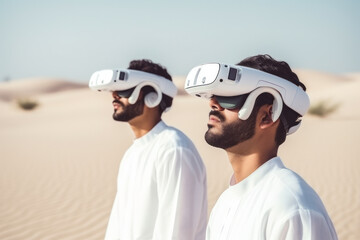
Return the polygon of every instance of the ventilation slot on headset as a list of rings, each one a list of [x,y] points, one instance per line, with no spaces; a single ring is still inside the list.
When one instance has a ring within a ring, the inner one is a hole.
[[[237,71],[238,70],[234,68],[230,68],[229,70],[228,79],[234,81],[236,80]]]
[[[119,76],[119,80],[123,80],[121,81],[125,80],[125,72],[120,71]]]

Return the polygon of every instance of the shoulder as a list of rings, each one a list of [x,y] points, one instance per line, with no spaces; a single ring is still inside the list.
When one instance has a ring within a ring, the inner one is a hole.
[[[335,231],[329,216],[323,203],[318,195],[308,183],[296,173],[288,169],[285,168],[275,172],[272,181],[272,191],[268,207],[268,220],[274,224],[277,228],[281,228],[285,226],[292,226],[295,230],[293,231],[300,231],[304,232],[309,231],[314,231],[310,234],[323,234],[327,233],[334,235]]]
[[[191,140],[181,131],[178,129],[174,127],[168,126],[166,125],[161,133],[159,134],[158,139],[160,146],[167,147],[171,147],[185,149],[189,149],[192,151],[197,151],[195,146]]]
[[[156,143],[154,146],[156,149],[155,168],[159,176],[164,175],[168,176],[171,172],[173,177],[181,173],[182,175],[202,181],[205,177],[206,172],[204,164],[201,157],[192,141],[183,133],[179,130],[173,127],[166,126],[157,137]]]
[[[287,206],[289,208],[293,208],[306,209],[314,211],[318,211],[322,212],[326,210],[319,196],[309,184],[301,177],[296,173],[286,168],[284,168],[275,172],[273,176],[273,183],[275,187],[273,188],[274,192],[276,198],[280,200],[277,205]]]
[[[324,205],[319,196],[308,183],[296,173],[288,169],[284,168],[275,173],[273,177],[272,183],[275,187],[272,188],[271,199],[269,202],[269,217],[273,217],[277,219],[278,222],[296,221],[309,221],[315,223],[323,224],[323,223],[327,224],[331,222]]]
[[[178,129],[164,124],[164,126],[162,130],[159,134],[156,139],[155,147],[157,148],[158,158],[159,162],[170,161],[170,159],[178,161],[189,161],[198,162],[203,165],[202,160],[198,151],[194,144],[183,132]]]

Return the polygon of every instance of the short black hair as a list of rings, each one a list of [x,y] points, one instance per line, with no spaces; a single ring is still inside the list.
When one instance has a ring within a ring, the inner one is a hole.
[[[301,83],[298,77],[291,69],[288,63],[281,61],[274,60],[270,55],[267,54],[263,55],[258,55],[246,58],[236,65],[239,65],[256,69],[272,74],[285,79],[289,81],[302,88],[305,92],[306,90],[305,84]],[[285,141],[287,132],[292,126],[296,126],[299,122],[298,119],[302,116],[284,104],[282,112],[280,116],[280,123],[276,133],[275,140],[278,146],[282,144]],[[253,111],[257,113],[260,107],[265,104],[273,104],[273,96],[268,93],[262,93],[257,99]]]
[[[129,63],[129,65],[128,69],[135,70],[137,70],[154,74],[161,76],[169,80],[170,81],[172,81],[172,76],[168,73],[166,68],[159,64],[155,63],[148,59],[142,59],[140,60],[134,60]],[[159,106],[160,114],[161,115],[165,109],[172,106],[172,104],[173,98],[164,94],[163,95],[162,100]],[[141,90],[143,91],[145,95],[150,92],[154,91],[155,90],[151,87],[145,87]]]

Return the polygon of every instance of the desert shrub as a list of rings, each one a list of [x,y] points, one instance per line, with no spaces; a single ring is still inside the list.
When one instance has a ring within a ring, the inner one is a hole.
[[[36,100],[27,98],[19,98],[21,99],[17,99],[17,102],[16,100],[18,107],[19,107],[24,110],[32,110],[39,106],[39,104]]]
[[[323,117],[324,117],[332,113],[337,110],[340,105],[339,103],[333,104],[326,100],[323,100],[318,102],[313,105],[311,105],[309,110],[309,114],[318,116]]]

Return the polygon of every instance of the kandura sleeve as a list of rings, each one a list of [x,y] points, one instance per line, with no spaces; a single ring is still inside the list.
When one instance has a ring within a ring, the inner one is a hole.
[[[116,195],[112,209],[109,220],[105,236],[105,240],[116,240],[120,239],[119,232],[120,221],[119,220],[119,209],[118,202],[119,204],[118,198],[118,194],[116,194]]]
[[[160,240],[180,239],[189,240],[201,240],[205,239],[205,234],[207,218],[206,180],[205,169],[199,156],[188,149],[178,148],[174,148],[159,153],[160,162],[157,167],[156,172],[156,180],[158,184],[158,196],[159,200],[158,213],[155,225],[153,239]]]
[[[308,210],[299,210],[289,216],[286,220],[277,225],[276,229],[272,233],[270,239],[273,240],[336,240],[338,239],[335,231],[330,219],[322,214]]]

